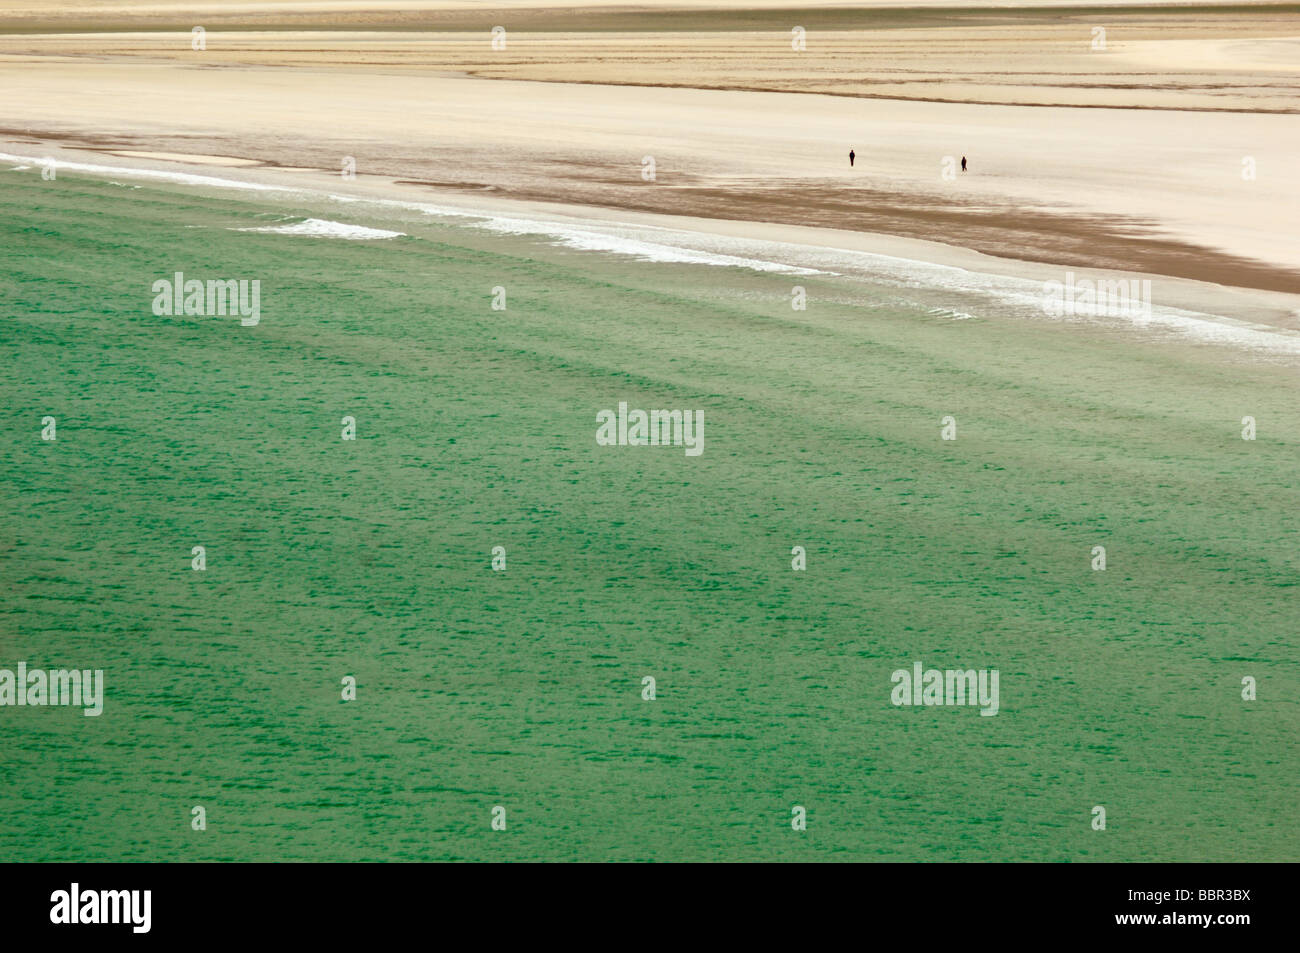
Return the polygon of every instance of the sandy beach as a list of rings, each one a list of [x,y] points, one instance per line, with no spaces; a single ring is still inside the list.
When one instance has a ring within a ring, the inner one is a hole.
[[[0,82],[9,93],[0,123],[0,142],[14,154],[56,147],[132,158],[278,168],[279,178],[320,186],[352,159],[358,182],[415,199],[486,198],[552,204],[557,214],[604,210],[829,230],[846,246],[868,235],[913,239],[1013,262],[1157,275],[1285,294],[1267,308],[1272,323],[1293,327],[1300,282],[1294,116],[1300,102],[1300,27],[1292,6],[1242,4],[1239,8],[1053,10],[1054,4],[1015,4],[964,12],[930,4],[832,4],[803,14],[805,49],[792,50],[793,11],[773,5],[686,4],[660,10],[602,4],[548,11],[521,4],[214,4],[201,8],[61,2],[0,12]],[[207,20],[202,51],[176,26],[194,13]],[[508,23],[504,49],[492,49],[491,25]],[[961,155],[969,157],[969,173],[953,172]],[[1095,49],[1094,26],[1104,29],[1104,49]]]

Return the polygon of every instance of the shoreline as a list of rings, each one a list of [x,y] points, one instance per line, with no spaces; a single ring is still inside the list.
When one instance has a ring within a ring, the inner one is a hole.
[[[790,193],[769,187],[673,186],[644,199],[635,189],[588,196],[550,186],[525,184],[511,188],[361,173],[353,182],[397,200],[458,204],[468,195],[478,204],[548,208],[560,214],[681,223],[741,223],[773,234],[832,233],[855,248],[893,243],[930,250],[939,265],[955,260],[998,262],[999,273],[1017,274],[1030,265],[1059,272],[1063,267],[1140,276],[1241,291],[1284,295],[1300,304],[1300,270],[1206,247],[1182,239],[1141,233],[1144,222],[1107,222],[1100,215],[1054,209],[1000,210],[993,216],[985,206],[926,209],[926,196],[865,187],[844,189],[835,179]],[[299,175],[305,179],[288,187],[319,189],[344,184],[336,171],[235,153],[180,153],[172,149],[144,149],[136,136],[95,138],[73,133],[35,133],[0,127],[0,150],[36,146],[44,152],[83,152],[102,157],[197,165],[205,169]],[[1266,322],[1280,327],[1300,329],[1300,311],[1281,300],[1277,306],[1295,313]],[[941,242],[929,236],[945,228],[958,240]],[[844,227],[854,217],[880,228]],[[1026,233],[1041,240],[1036,243],[1025,242]]]
[[[0,152],[36,166],[45,157],[67,165],[69,171],[96,176],[144,177],[160,185],[247,189],[259,194],[279,193],[289,201],[300,195],[305,207],[323,201],[358,202],[359,219],[382,220],[381,208],[506,221],[505,232],[539,235],[555,245],[554,235],[574,230],[602,237],[629,231],[640,240],[662,238],[665,247],[725,258],[709,248],[735,242],[772,246],[762,263],[775,263],[777,272],[836,275],[867,280],[879,279],[861,263],[892,259],[902,271],[918,272],[948,270],[970,276],[971,285],[953,294],[978,294],[980,279],[988,279],[990,295],[994,286],[1019,282],[1018,298],[1033,294],[1035,284],[1063,280],[1072,266],[992,255],[968,248],[915,237],[774,222],[656,213],[642,210],[539,201],[432,187],[360,173],[351,181],[326,170],[278,167],[231,155],[192,155],[183,163],[169,153],[42,144],[41,155],[32,155],[33,140],[0,139]],[[1266,332],[1285,342],[1300,337],[1300,295],[1165,275],[1080,266],[1077,278],[1148,279],[1157,282],[1159,307],[1248,332]],[[87,151],[102,161],[83,162]]]

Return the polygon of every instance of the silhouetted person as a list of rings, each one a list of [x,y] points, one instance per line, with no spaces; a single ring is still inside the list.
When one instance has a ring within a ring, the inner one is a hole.
[[[967,170],[967,160],[964,155],[961,160],[961,170],[966,173]]]
[[[849,155],[850,162],[850,166],[853,167],[855,158],[855,153],[851,148]]]

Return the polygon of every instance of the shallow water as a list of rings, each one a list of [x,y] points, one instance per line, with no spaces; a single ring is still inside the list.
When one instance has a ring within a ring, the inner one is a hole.
[[[1300,407],[1294,371],[1169,336],[1076,322],[1027,321],[935,289],[825,275],[800,276],[808,308],[793,310],[789,275],[592,252],[398,209],[386,224],[407,236],[372,243],[239,231],[285,217],[347,220],[326,202],[145,184],[133,191],[70,174],[47,184],[31,173],[0,175],[1,396],[3,400],[0,664],[104,669],[105,713],[0,706],[1,854],[14,860],[497,859],[1285,860],[1297,853],[1291,806],[1300,707],[1295,618]],[[1000,670],[1000,712],[891,706],[891,672],[913,665]],[[705,410],[706,452],[596,444],[597,412],[618,405]],[[179,271],[196,278],[261,280],[263,318],[152,314],[150,283]],[[1108,831],[1090,830],[1092,806],[1108,807]],[[790,830],[792,805],[808,808],[807,832]],[[507,807],[508,831],[490,830],[493,806]],[[208,830],[190,830],[193,806],[206,807]],[[1258,701],[1241,700],[1245,675],[1259,680]],[[340,700],[345,675],[357,677],[358,699]],[[1260,424],[1256,441],[1239,436],[1245,414]],[[1089,568],[1095,545],[1107,547],[1106,571]],[[207,569],[191,570],[193,546],[206,546]],[[41,440],[43,417],[57,418],[57,440]],[[792,571],[792,547],[806,548],[807,570]],[[506,548],[507,570],[492,571],[493,546]],[[656,678],[656,700],[642,700],[644,676]]]

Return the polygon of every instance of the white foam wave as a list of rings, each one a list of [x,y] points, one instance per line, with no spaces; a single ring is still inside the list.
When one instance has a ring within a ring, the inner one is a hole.
[[[804,275],[820,274],[817,270],[776,261],[704,250],[649,240],[632,228],[609,227],[597,228],[575,226],[562,223],[494,216],[474,225],[480,228],[502,234],[547,236],[555,244],[580,250],[605,252],[632,257],[640,261],[736,267],[774,273]]]
[[[308,218],[298,223],[235,229],[237,231],[345,239],[346,240],[374,240],[401,237],[405,234],[401,232],[312,218]]]
[[[472,224],[500,232],[549,235],[562,244],[596,250],[657,254],[657,260],[734,265],[784,273],[846,275],[877,284],[923,293],[949,295],[966,305],[962,310],[948,306],[935,310],[959,321],[973,316],[965,307],[982,305],[1005,315],[1044,319],[1044,284],[1042,280],[974,271],[966,268],[870,252],[737,237],[652,226],[600,222],[564,223],[482,216],[482,221]],[[1300,356],[1300,333],[1154,303],[1150,314],[1132,317],[1066,318],[1060,320],[1106,321],[1142,330],[1157,329],[1187,336],[1197,341]],[[476,217],[462,211],[430,206],[425,210],[436,215]],[[1158,298],[1159,278],[1153,281]]]
[[[274,186],[217,177],[165,170],[148,169],[126,166],[108,165],[74,162],[59,159],[42,160],[0,152],[0,161],[43,163],[57,171],[62,170],[99,174],[108,173],[114,175],[213,187],[247,189],[255,191],[297,191]]]

